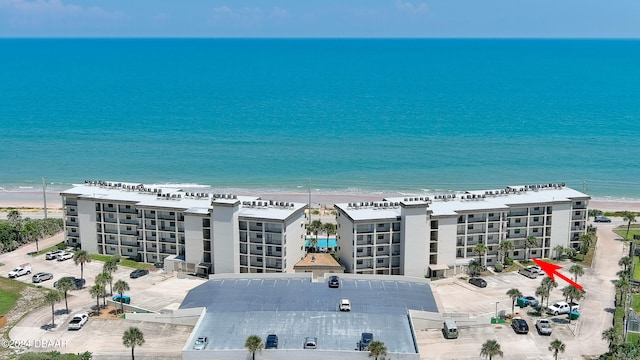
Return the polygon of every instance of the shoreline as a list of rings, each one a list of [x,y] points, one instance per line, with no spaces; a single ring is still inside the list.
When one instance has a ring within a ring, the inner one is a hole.
[[[397,193],[350,193],[346,194],[332,193],[315,193],[311,192],[311,207],[315,209],[332,209],[335,203],[344,203],[362,201],[379,201],[386,197],[401,197],[405,194]],[[30,210],[43,209],[44,205],[42,192],[0,192],[0,208],[12,208]],[[596,209],[608,212],[619,211],[629,211],[640,212],[640,200],[619,200],[596,198],[592,198],[589,203],[589,209]],[[240,195],[253,196],[258,196],[264,199],[279,201],[288,201],[302,203],[309,203],[309,193],[300,193],[284,192],[280,193],[272,192],[254,192],[248,191],[236,194]],[[54,210],[62,208],[62,200],[58,192],[47,192],[47,210]]]

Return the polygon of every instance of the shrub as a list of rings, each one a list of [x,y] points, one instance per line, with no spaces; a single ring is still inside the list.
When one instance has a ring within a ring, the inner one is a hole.
[[[578,253],[573,257],[574,262],[575,261],[580,262],[584,261],[584,254]]]
[[[513,265],[513,259],[507,256],[508,257],[505,257],[504,261],[504,265],[509,266]]]
[[[503,267],[502,263],[499,262],[495,264],[494,268],[496,272],[502,272],[504,267]]]

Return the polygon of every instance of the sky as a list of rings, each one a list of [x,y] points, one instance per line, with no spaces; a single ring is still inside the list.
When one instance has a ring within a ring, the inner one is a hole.
[[[307,38],[565,38],[640,38],[640,0],[365,0],[148,0],[0,0],[0,38],[36,37],[149,37],[260,38],[264,37]]]

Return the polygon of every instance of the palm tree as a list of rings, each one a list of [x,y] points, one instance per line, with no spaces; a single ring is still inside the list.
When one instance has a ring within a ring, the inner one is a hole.
[[[509,252],[513,250],[514,248],[513,242],[508,240],[504,240],[500,243],[499,248],[500,250],[503,254],[502,262],[504,263],[505,257],[508,256]]]
[[[630,227],[632,223],[636,222],[635,214],[629,211],[624,211],[623,214],[623,220],[627,222],[627,229],[625,237],[625,239],[628,239],[629,231],[630,231]]]
[[[122,301],[122,297],[125,291],[129,291],[130,289],[128,283],[122,280],[118,280],[114,285],[114,290],[120,295],[121,309],[122,313],[124,313],[124,301]]]
[[[581,243],[580,248],[580,253],[584,255],[586,255],[591,247],[594,239],[594,235],[586,233],[588,234],[585,234],[581,235],[579,239]]]
[[[503,352],[500,345],[497,341],[498,340],[487,340],[482,346],[480,354],[483,358],[487,357],[491,360],[493,356],[498,356],[503,357]]]
[[[580,290],[573,286],[568,286],[564,288],[563,289],[563,295],[567,297],[570,303],[571,302],[578,301],[585,297],[585,292],[582,290]],[[569,312],[569,324],[571,321],[571,312]]]
[[[318,242],[318,241],[317,237],[311,237],[309,241],[309,243],[311,250],[310,252],[315,253],[317,248]]]
[[[323,229],[327,234],[327,247],[330,235],[335,233],[336,229],[336,225],[332,223],[324,223],[323,225]]]
[[[96,283],[102,285],[104,291],[101,295],[103,298],[103,305],[106,306],[106,284],[112,282],[112,275],[108,272],[103,272],[99,274],[98,274],[95,279]]]
[[[262,350],[263,346],[262,340],[260,336],[256,335],[250,335],[246,340],[244,346],[252,355],[252,359],[255,360],[255,353]]]
[[[562,245],[558,245],[554,247],[554,250],[556,254],[556,259],[559,260],[560,260],[562,255],[564,252],[564,247]]]
[[[7,220],[11,222],[16,222],[22,220],[21,214],[18,210],[14,209],[13,209],[9,211],[7,215]]]
[[[473,260],[469,262],[468,269],[469,275],[473,276],[477,276],[478,275],[482,272],[483,268],[483,266],[478,262],[474,260]]]
[[[58,291],[48,291],[44,298],[46,303],[50,304],[51,305],[52,315],[52,327],[55,327],[55,312],[54,305],[62,299],[62,294]]]
[[[620,336],[617,331],[615,327],[610,327],[602,332],[602,339],[608,342],[609,344],[609,352],[613,352],[613,348],[614,348],[616,344],[618,344],[620,340]]]
[[[578,277],[584,275],[584,271],[583,267],[578,264],[574,264],[574,265],[570,267],[569,272],[570,273],[574,275],[574,282],[576,282],[578,281]]]
[[[550,289],[542,285],[540,285],[536,290],[535,295],[541,297],[540,304],[541,309],[542,307],[542,305],[544,301],[544,299],[549,297],[549,293]]]
[[[22,218],[20,213],[18,210],[12,209],[14,210],[10,210],[7,216],[8,221],[12,224],[13,228],[13,232],[15,233],[15,237],[14,239],[16,243],[16,245],[14,248],[20,245],[21,241],[20,240],[20,236],[22,229]]]
[[[482,256],[486,254],[488,251],[488,247],[483,243],[478,243],[478,244],[474,246],[472,251],[476,253],[479,257],[478,261],[481,265],[483,262]]]
[[[67,298],[67,295],[68,291],[72,290],[77,289],[76,285],[73,279],[69,277],[64,277],[57,282],[55,286],[57,289],[64,293],[64,297],[66,310],[66,313],[69,313]]]
[[[620,299],[619,303],[623,303],[622,302],[624,298],[624,294],[629,290],[631,286],[629,280],[625,278],[622,278],[617,281],[615,286],[619,291],[620,295]]]
[[[387,349],[383,342],[378,340],[374,340],[370,342],[369,347],[369,357],[374,357],[375,360],[379,360],[377,359],[382,356],[383,358],[387,353]]]
[[[565,247],[564,251],[566,255],[570,258],[574,258],[575,257],[577,252],[575,248],[568,246],[570,247]]]
[[[508,290],[506,294],[511,298],[512,302],[512,314],[514,313],[514,309],[516,300],[524,295],[516,288],[511,288],[513,289]]]
[[[527,254],[527,258],[525,259],[530,259],[530,249],[539,245],[539,242],[536,236],[532,235],[529,235],[525,240],[524,245],[525,243],[525,254]],[[527,253],[527,249],[529,249],[529,253]]]
[[[104,263],[103,268],[103,272],[107,272],[112,276],[113,272],[117,271],[118,265],[120,261],[120,255],[113,255]],[[110,294],[113,294],[113,286],[112,279],[109,279],[110,289]]]
[[[546,304],[548,308],[548,304],[551,290],[554,288],[558,287],[558,283],[550,278],[551,277],[546,277],[542,280],[541,284],[546,290],[547,304]]]
[[[125,346],[131,348],[131,359],[133,360],[135,359],[134,352],[135,347],[143,345],[145,341],[144,336],[142,332],[139,328],[135,327],[129,327],[124,333],[122,339]]]
[[[565,351],[566,347],[564,343],[558,339],[556,339],[551,342],[549,347],[549,351],[553,352],[554,358],[556,360],[557,360],[558,356],[558,353],[562,353]]]
[[[618,265],[624,267],[624,271],[626,271],[628,267],[632,264],[632,259],[628,256],[624,256],[619,260]]]
[[[85,279],[83,277],[83,267],[85,263],[91,262],[91,258],[89,254],[86,250],[80,250],[75,253],[73,259],[76,265],[80,264],[81,270],[81,279]]]
[[[96,298],[97,302],[96,310],[99,315],[100,312],[100,308],[99,301],[100,297],[104,295],[105,291],[104,286],[103,284],[97,283],[89,291],[91,296]]]

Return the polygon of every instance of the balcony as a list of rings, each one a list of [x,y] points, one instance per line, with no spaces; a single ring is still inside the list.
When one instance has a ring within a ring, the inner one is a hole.
[[[65,226],[77,227],[78,226],[78,222],[76,221],[66,221],[65,224]]]
[[[128,209],[124,206],[120,205],[119,207],[119,211],[120,213],[124,213],[137,214],[135,207],[131,206],[130,205]]]
[[[158,213],[157,216],[158,219],[161,220],[174,220],[176,219],[175,214],[173,215],[168,214],[164,213]]]
[[[128,241],[123,239],[121,242],[121,245],[126,246],[137,247],[138,245],[137,241]]]
[[[77,209],[74,207],[70,207],[72,208],[67,208],[66,214],[69,215],[74,216],[78,214]]]
[[[110,223],[117,223],[117,218],[113,217],[107,217],[105,216],[103,220],[103,222]]]
[[[118,245],[118,240],[116,239],[112,239],[106,238],[104,242],[107,244],[116,245]]]
[[[356,270],[360,270],[373,269],[371,263],[364,263],[360,264],[356,264]]]
[[[474,218],[469,218],[467,219],[467,223],[472,223],[485,222],[486,220],[486,218],[484,217],[472,217]]]
[[[119,221],[122,224],[131,224],[138,225],[139,222],[137,218],[128,219],[124,218],[120,218]]]
[[[467,229],[467,234],[478,234],[485,233],[485,229],[483,228],[475,228],[473,229]]]
[[[165,243],[170,243],[174,244],[176,243],[176,239],[172,238],[160,238],[159,241]]]
[[[282,245],[282,239],[280,238],[271,238],[270,240],[268,237],[265,241],[266,244],[275,245]]]
[[[390,252],[388,248],[384,248],[386,249],[380,251],[376,251],[376,257],[387,256],[389,256]]]
[[[127,230],[121,229],[120,232],[121,235],[128,235],[137,236],[138,234],[137,230]]]
[[[166,249],[166,248],[161,251],[161,254],[168,254],[175,255],[177,254],[177,250],[173,249]]]
[[[267,225],[266,225],[264,229],[265,232],[270,233],[282,233],[282,228],[281,226]]]
[[[282,257],[282,251],[267,251],[266,255],[268,256],[275,257]]]
[[[252,243],[257,243],[261,244],[263,243],[263,239],[262,238],[252,237],[250,239],[251,244]]]
[[[377,239],[376,241],[376,244],[379,245],[383,245],[388,244],[390,243],[389,238],[385,238],[387,237],[381,239]]]
[[[266,266],[266,268],[275,269],[281,270],[282,268],[282,263],[279,261],[271,262],[267,261]]]
[[[360,234],[363,233],[373,233],[374,231],[374,226],[372,225],[360,225],[356,227],[356,232]]]
[[[146,251],[149,252],[157,252],[158,248],[155,246],[151,246],[147,245],[146,247]]]
[[[116,208],[112,206],[113,207],[104,206],[103,208],[103,212],[116,212]]]
[[[174,232],[176,231],[176,227],[174,226],[162,226],[157,230],[161,231]]]
[[[250,250],[250,254],[253,255],[258,255],[262,256],[263,255],[263,251],[262,249],[260,250],[256,250],[258,249],[251,248]]]
[[[371,239],[365,240],[367,239],[363,239],[361,240],[357,240],[356,245],[360,246],[363,245],[373,245],[373,241]]]
[[[263,231],[263,227],[255,224],[251,224],[249,227],[249,230],[252,231],[261,232]]]

